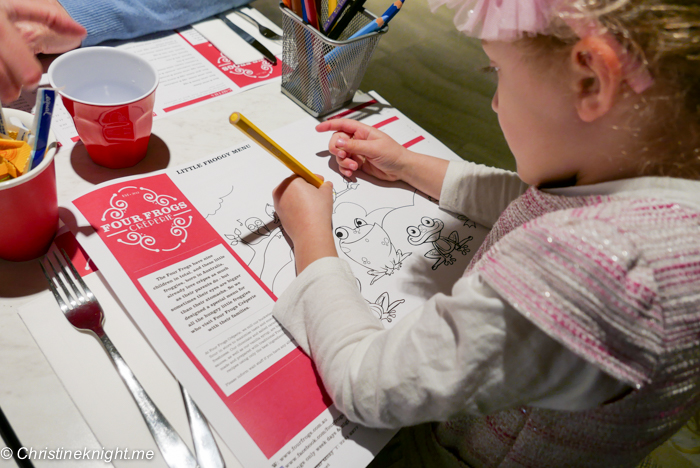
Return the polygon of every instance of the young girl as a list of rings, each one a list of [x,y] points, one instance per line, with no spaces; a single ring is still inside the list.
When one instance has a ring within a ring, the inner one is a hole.
[[[450,296],[438,294],[387,331],[383,328],[359,293],[349,266],[337,257],[331,225],[332,187],[327,183],[317,190],[296,176],[285,180],[274,192],[276,210],[295,247],[298,277],[275,305],[274,314],[313,359],[337,407],[353,420],[372,427],[412,427],[401,431],[388,458],[395,466],[552,467],[632,467],[681,427],[700,407],[700,5],[688,0],[448,0],[458,10],[455,21],[461,31],[480,37],[499,83],[492,105],[517,163],[517,174],[464,162],[451,162],[408,151],[378,130],[348,119],[320,123],[317,131],[334,131],[329,147],[346,177],[360,170],[384,180],[403,180],[438,200],[442,208],[465,215],[493,229]]]

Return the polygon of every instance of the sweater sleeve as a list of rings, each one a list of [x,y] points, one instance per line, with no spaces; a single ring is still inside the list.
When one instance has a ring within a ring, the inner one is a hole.
[[[620,393],[627,387],[576,356],[545,335],[506,303],[476,274],[463,278],[456,283],[450,296],[439,294],[386,330],[375,316],[356,287],[356,281],[346,261],[336,258],[324,258],[308,266],[282,295],[273,310],[274,315],[315,362],[325,386],[337,407],[351,420],[373,427],[402,427],[429,421],[445,420],[464,414],[483,415],[502,409],[524,404],[572,410],[590,408]]]
[[[466,161],[451,161],[444,179],[440,199],[440,206],[449,211],[466,215],[471,219],[486,227],[491,227],[506,207],[514,200],[527,190],[528,186],[518,178],[517,173],[474,163]]]
[[[71,17],[87,29],[88,35],[81,45],[90,46],[109,40],[120,39],[129,39],[160,31],[170,30],[190,24],[226,10],[249,3],[249,0],[96,0],[88,2],[81,0],[59,0]]]
[[[486,252],[474,269],[494,290],[543,331],[583,358],[596,363],[609,374],[638,388],[651,381],[657,369],[661,346],[656,330],[663,329],[663,316],[658,310],[659,293],[654,271],[634,241],[637,237],[633,230],[616,222],[628,215],[615,212],[617,218],[607,213],[600,206],[589,209],[559,210],[536,218],[509,233]]]

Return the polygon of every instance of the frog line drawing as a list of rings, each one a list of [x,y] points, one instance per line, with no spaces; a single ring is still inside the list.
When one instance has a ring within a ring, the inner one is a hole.
[[[476,222],[473,221],[469,218],[463,215],[458,215],[457,218],[458,219],[463,222],[463,226],[465,226],[471,228],[475,228],[477,227]]]
[[[448,237],[441,236],[441,232],[444,227],[444,222],[437,218],[423,217],[419,226],[409,226],[407,229],[408,237],[407,239],[410,244],[416,246],[426,243],[431,243],[433,248],[423,256],[437,261],[431,266],[434,271],[441,265],[452,265],[457,260],[452,256],[452,252],[457,251],[465,255],[470,252],[468,244],[474,237],[469,235],[466,239],[460,240],[457,231],[453,231]]]
[[[246,219],[245,223],[248,233],[244,235],[240,228],[235,228],[232,234],[224,233],[224,237],[228,240],[230,245],[238,248],[245,262],[258,277],[276,293],[278,281],[283,276],[293,275],[293,255],[285,238],[280,220],[272,205],[266,203],[265,210],[266,214],[273,220],[266,225],[262,219],[254,216]]]
[[[347,202],[337,205],[334,211],[334,225],[335,223],[334,234],[338,243],[338,250],[347,256],[351,260],[367,269],[367,274],[372,276],[370,286],[383,277],[392,275],[402,267],[403,262],[412,252],[403,252],[395,247],[381,223],[388,209],[382,209],[367,213],[362,206]]]
[[[377,316],[381,320],[389,322],[396,318],[395,308],[406,301],[402,298],[391,303],[388,292],[382,292],[373,303],[366,299],[369,304],[370,308]]]

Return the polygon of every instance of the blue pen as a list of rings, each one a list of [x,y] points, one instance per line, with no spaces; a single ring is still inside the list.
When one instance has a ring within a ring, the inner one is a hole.
[[[30,142],[33,137],[32,151],[30,158],[30,169],[33,169],[39,165],[43,159],[47,149],[52,116],[56,95],[56,89],[40,88],[37,93],[33,130],[34,128],[34,135],[30,138]]]

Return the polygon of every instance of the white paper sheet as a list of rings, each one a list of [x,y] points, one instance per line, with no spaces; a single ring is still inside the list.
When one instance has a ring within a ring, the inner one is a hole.
[[[244,144],[185,166],[101,186],[73,202],[78,240],[84,246],[161,358],[200,404],[202,410],[244,467],[300,467],[307,463],[338,467],[365,467],[393,432],[370,430],[347,422],[333,407],[319,406],[323,393],[304,357],[268,313],[274,301],[294,277],[291,249],[282,234],[271,204],[271,191],[290,171],[252,143]],[[384,183],[365,176],[351,181],[340,177],[327,150],[328,136],[314,131],[317,121],[309,117],[270,135],[311,170],[333,181],[336,192],[334,227],[354,229],[358,218],[374,229],[358,244],[341,246],[372,309],[389,328],[433,293],[449,291],[487,232],[464,217],[458,218],[440,210],[434,202],[405,185]],[[407,147],[445,158],[458,158],[445,147],[377,97],[350,114],[382,129]],[[436,256],[430,243],[415,245],[407,240],[407,228],[420,224],[425,217],[446,223],[440,236],[452,239],[455,249]],[[90,218],[99,235],[94,234],[85,218]],[[285,405],[295,408],[286,413]]]

